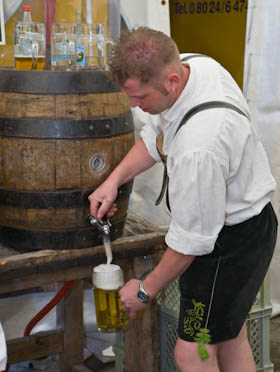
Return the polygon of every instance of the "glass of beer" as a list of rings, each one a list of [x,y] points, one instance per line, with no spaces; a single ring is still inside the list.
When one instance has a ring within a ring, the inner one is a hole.
[[[92,277],[94,289],[94,294],[97,324],[98,330],[104,332],[116,332],[128,324],[128,313],[122,309],[122,304],[119,297],[119,290],[124,284],[123,272],[119,266],[114,264],[102,264],[93,268],[93,273]]]
[[[15,70],[43,70],[45,66],[46,36],[45,27],[44,23],[31,22],[27,23],[18,21],[15,25],[14,55],[15,65]]]
[[[51,66],[52,70],[73,70],[76,65],[76,44],[75,25],[68,23],[56,23],[52,24],[51,35]]]

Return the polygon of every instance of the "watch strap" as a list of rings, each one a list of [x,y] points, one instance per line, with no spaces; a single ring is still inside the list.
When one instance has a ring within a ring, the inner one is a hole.
[[[139,298],[141,302],[146,303],[150,303],[151,301],[149,296],[145,289],[144,290],[143,284],[143,280],[141,280],[139,284],[138,290],[138,294],[142,294],[142,296],[138,296],[138,298]]]

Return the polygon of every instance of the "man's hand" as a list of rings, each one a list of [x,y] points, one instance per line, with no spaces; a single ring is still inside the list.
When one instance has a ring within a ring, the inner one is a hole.
[[[143,303],[138,299],[137,294],[138,289],[140,281],[141,280],[134,279],[130,279],[120,291],[119,294],[120,294],[120,298],[123,304],[123,309],[128,311],[131,319],[136,319],[137,312],[143,310],[147,305]]]
[[[116,203],[114,203],[117,197],[118,191],[118,187],[114,184],[107,180],[99,186],[92,194],[90,194],[88,198],[90,202],[90,213],[94,218],[100,219],[106,214],[108,218],[112,217],[116,213],[117,209]]]

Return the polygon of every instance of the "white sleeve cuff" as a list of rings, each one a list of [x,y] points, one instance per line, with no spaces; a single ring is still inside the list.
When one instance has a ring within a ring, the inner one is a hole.
[[[177,226],[173,221],[170,226],[169,230],[165,238],[166,243],[169,247],[178,252],[185,255],[189,255],[200,256],[204,255],[209,254],[214,250],[215,243],[218,236],[203,236],[196,234],[191,233],[184,231],[178,224]]]

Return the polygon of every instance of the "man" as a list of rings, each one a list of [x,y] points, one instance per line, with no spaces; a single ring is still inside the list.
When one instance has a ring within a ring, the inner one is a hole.
[[[150,121],[142,128],[141,137],[123,160],[100,187],[89,196],[91,214],[99,219],[106,213],[109,218],[116,212],[115,200],[119,186],[127,182],[162,159],[165,163],[166,181],[165,207],[172,219],[166,238],[167,249],[160,263],[142,282],[133,278],[120,291],[120,297],[131,318],[172,281],[178,276],[181,295],[178,337],[175,349],[175,361],[180,372],[254,372],[255,368],[252,354],[247,337],[245,321],[267,270],[273,254],[276,239],[277,221],[270,202],[275,186],[266,155],[250,120],[249,108],[240,90],[228,72],[218,63],[211,58],[200,55],[185,55],[182,62],[175,42],[160,32],[143,27],[123,33],[114,50],[110,65],[112,77],[129,98],[132,108],[137,106],[150,114]]]

